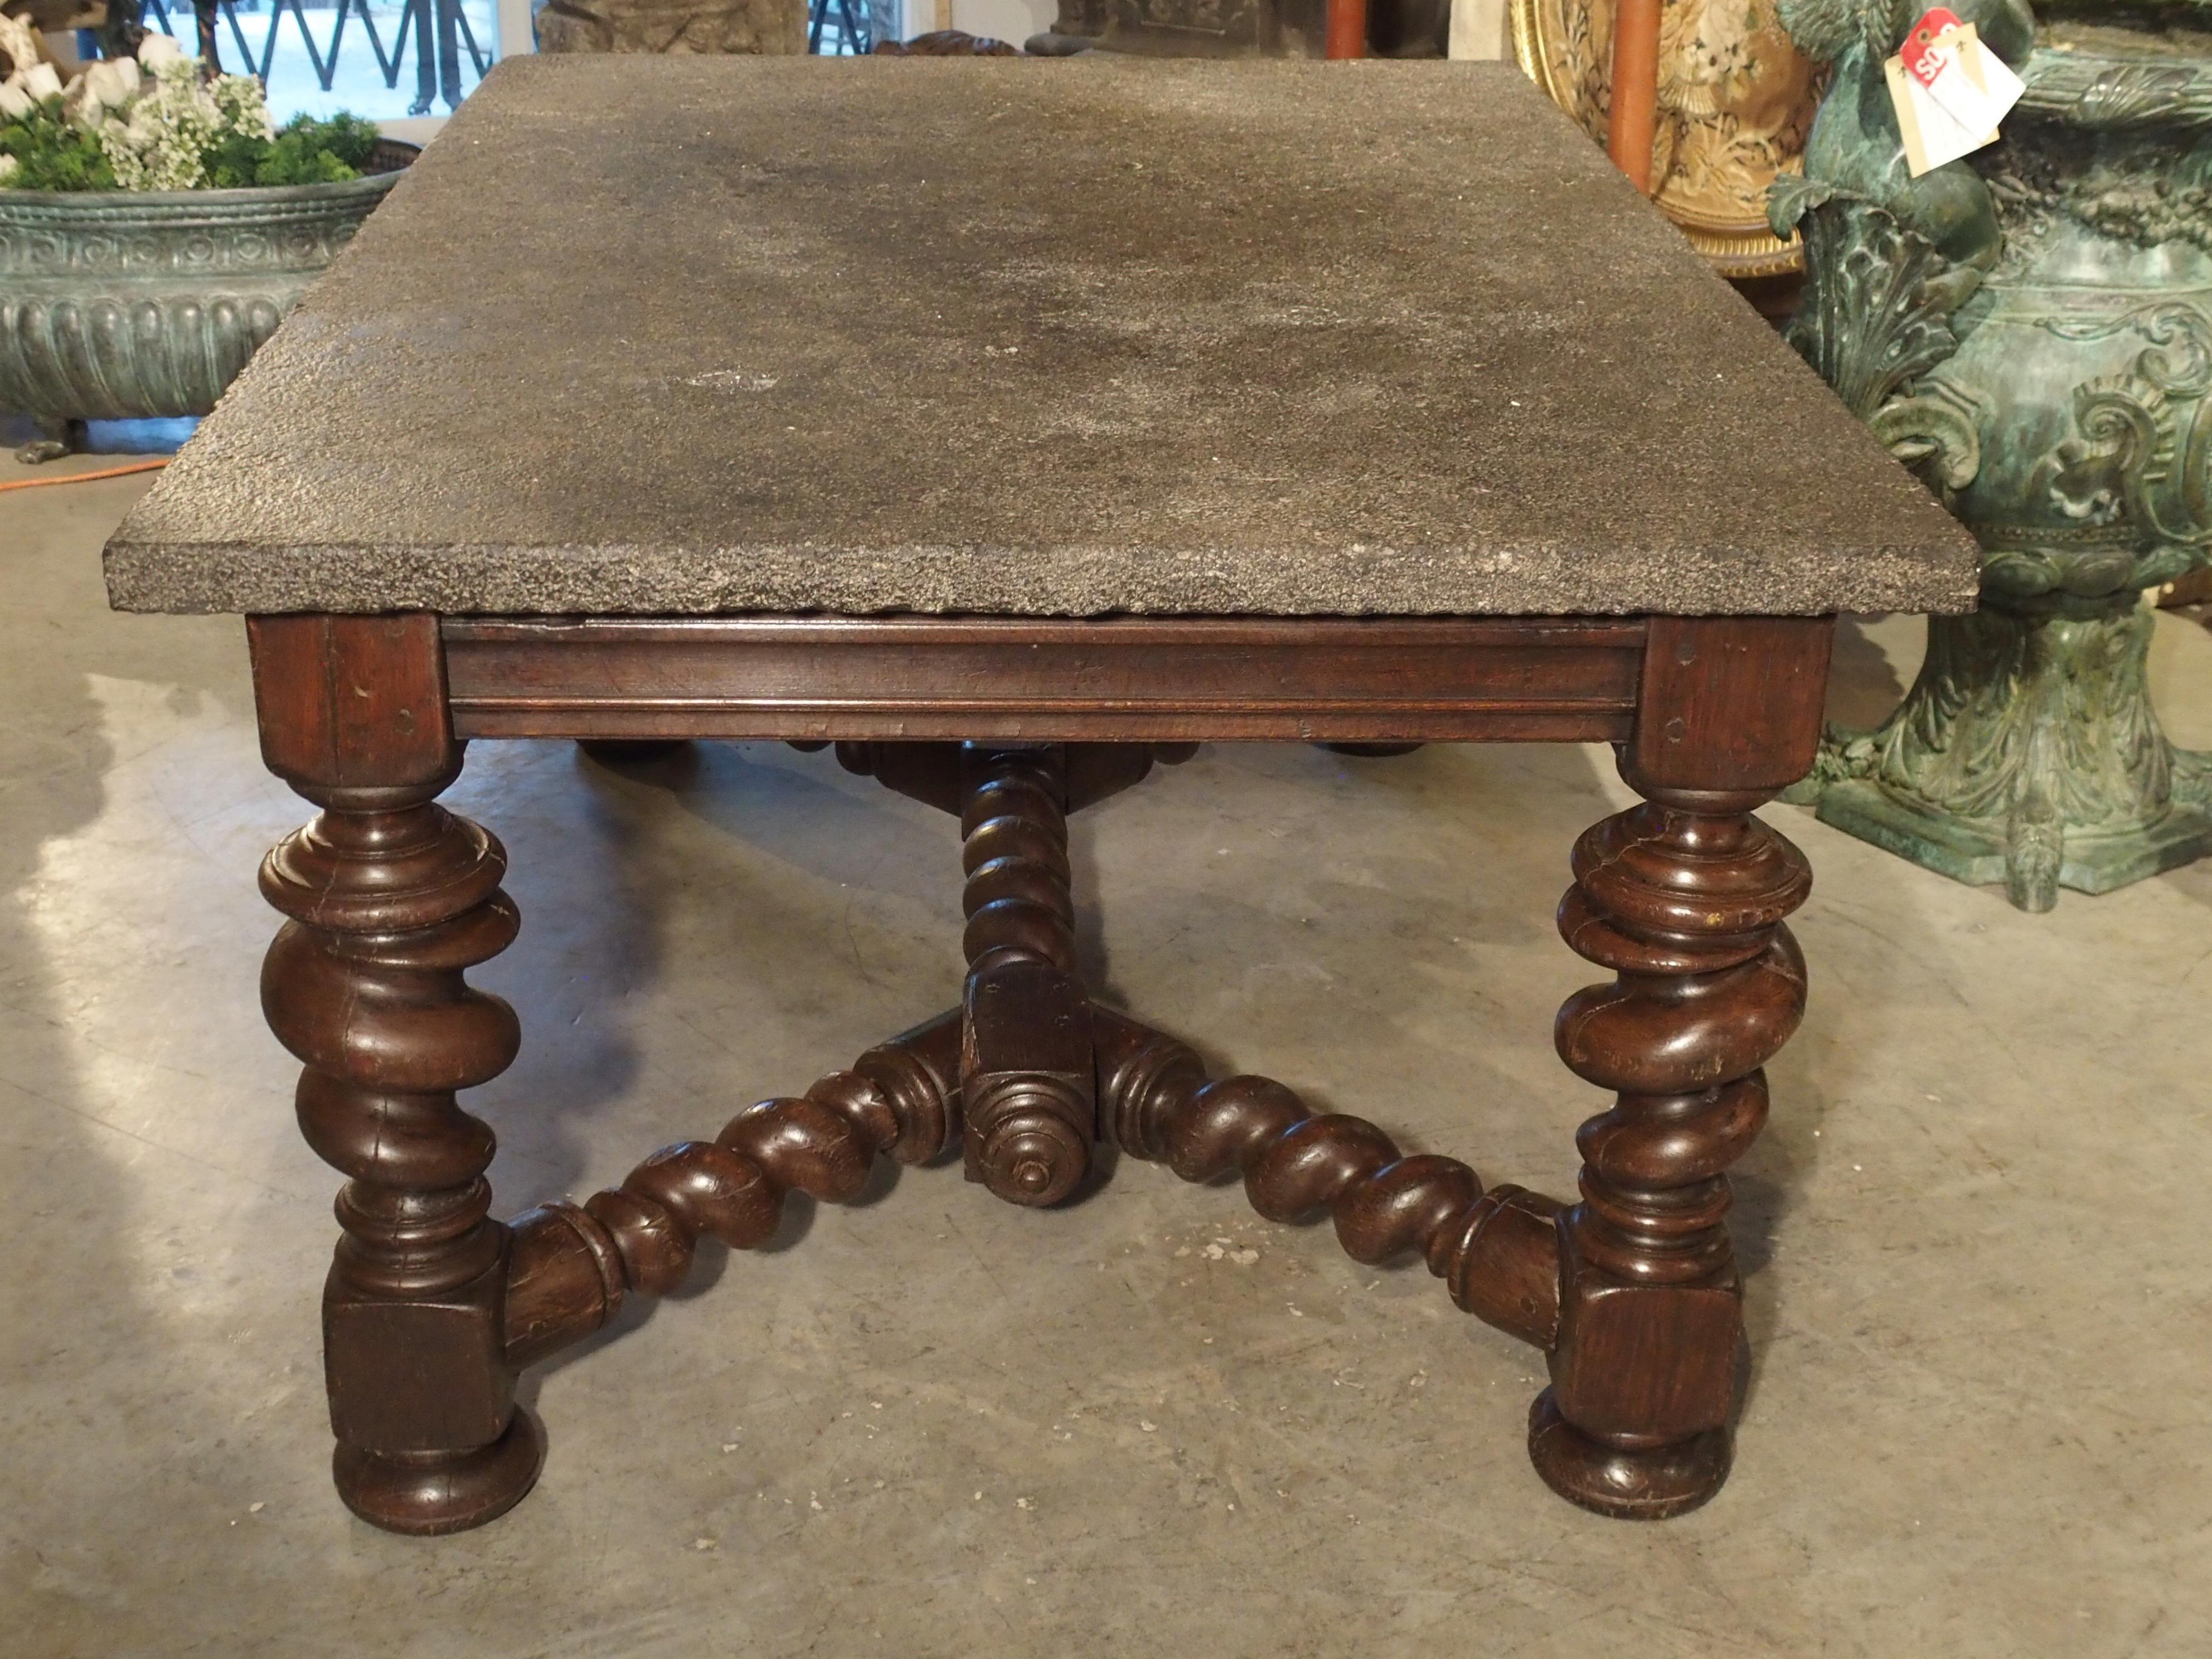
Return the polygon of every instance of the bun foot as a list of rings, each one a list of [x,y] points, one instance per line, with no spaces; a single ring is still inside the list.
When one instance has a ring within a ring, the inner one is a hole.
[[[528,1413],[518,1408],[501,1437],[487,1446],[464,1452],[374,1453],[340,1441],[333,1454],[333,1474],[340,1497],[356,1516],[385,1530],[410,1535],[439,1535],[471,1529],[499,1517],[526,1495],[538,1478],[545,1450],[542,1432]]]
[[[1728,1429],[1709,1430],[1687,1439],[1647,1449],[1626,1449],[1595,1440],[1559,1415],[1551,1389],[1547,1389],[1534,1401],[1529,1415],[1528,1448],[1536,1471],[1554,1492],[1579,1507],[1613,1519],[1665,1520],[1698,1508],[1719,1491],[1729,1474],[1733,1439]]]

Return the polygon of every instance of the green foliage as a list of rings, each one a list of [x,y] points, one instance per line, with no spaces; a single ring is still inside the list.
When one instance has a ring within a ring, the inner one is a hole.
[[[341,181],[360,177],[380,139],[374,123],[343,112],[327,121],[302,115],[295,118],[268,139],[228,133],[204,152],[210,188],[284,186]]]
[[[220,189],[249,187],[258,183],[257,171],[271,148],[270,140],[233,132],[222,135],[201,151],[206,178],[204,187]]]
[[[308,136],[317,148],[328,150],[345,164],[359,171],[367,167],[382,138],[374,121],[341,111],[326,120],[316,120],[305,116],[297,117],[281,130],[282,133],[299,132]]]
[[[326,121],[300,115],[280,130],[255,165],[251,182],[264,186],[338,181],[361,176],[380,140],[374,123],[343,112]],[[212,178],[217,167],[211,155],[209,167]]]
[[[230,130],[218,134],[201,150],[207,188],[269,187],[343,181],[358,177],[368,167],[380,139],[374,122],[342,112],[326,121],[300,115],[268,138]],[[97,134],[63,117],[61,100],[56,97],[22,118],[0,125],[0,153],[15,157],[18,165],[0,179],[0,188],[76,191],[118,189],[118,179]]]
[[[63,118],[62,101],[58,96],[0,126],[0,153],[15,157],[18,165],[0,179],[0,188],[52,191],[92,191],[116,189],[118,182],[96,136]]]

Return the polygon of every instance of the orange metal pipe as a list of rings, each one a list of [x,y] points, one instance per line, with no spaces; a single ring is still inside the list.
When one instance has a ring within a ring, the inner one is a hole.
[[[1617,0],[1613,42],[1611,94],[1608,112],[1607,153],[1617,167],[1643,191],[1650,192],[1652,151],[1656,131],[1660,30],[1662,0]]]
[[[1327,0],[1325,56],[1331,60],[1359,58],[1366,56],[1367,0]]]

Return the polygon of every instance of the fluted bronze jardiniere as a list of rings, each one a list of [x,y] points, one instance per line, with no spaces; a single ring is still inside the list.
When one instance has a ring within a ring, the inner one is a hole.
[[[1997,146],[1911,179],[1880,68],[1920,9],[1919,0],[1872,5],[1803,0],[1784,10],[1801,46],[1836,62],[1836,80],[1808,146],[1806,179],[1777,185],[1772,218],[1806,234],[1810,278],[1790,338],[1974,532],[1986,552],[1979,614],[1930,620],[1927,661],[1900,708],[1874,732],[1831,732],[1814,775],[1796,793],[1826,821],[1960,880],[2003,883],[2022,908],[2049,909],[2061,886],[2101,893],[2212,849],[2212,757],[2176,750],[2164,736],[2148,696],[2144,661],[2153,623],[2142,592],[2204,562],[2212,537],[2212,44],[2201,5],[2031,15],[2020,0],[1956,5],[2028,82]]]
[[[53,436],[27,448],[25,459],[64,453],[86,419],[203,416],[392,187],[416,147],[386,142],[374,158],[374,170],[356,179],[300,185],[156,192],[0,191],[0,408],[34,416]]]

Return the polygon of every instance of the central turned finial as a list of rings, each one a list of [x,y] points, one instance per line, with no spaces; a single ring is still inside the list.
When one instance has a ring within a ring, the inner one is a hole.
[[[983,1184],[996,1195],[1024,1206],[1046,1207],[1070,1197],[1089,1170],[1089,1139],[1069,1120],[1077,1115],[1091,1115],[1091,1105],[1072,1088],[1048,1092],[1039,1079],[1024,1079],[970,1104],[973,1163]]]

